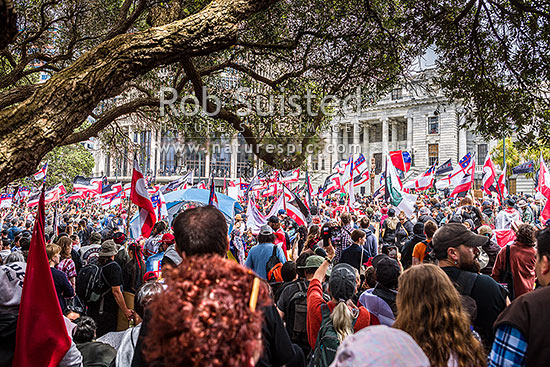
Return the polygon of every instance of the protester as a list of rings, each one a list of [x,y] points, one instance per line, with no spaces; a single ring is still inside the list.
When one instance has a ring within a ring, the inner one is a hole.
[[[438,228],[437,224],[432,220],[427,220],[424,224],[424,229],[425,240],[417,243],[414,247],[412,254],[412,265],[417,265],[424,262],[434,262],[435,258],[433,259],[431,258],[433,250],[432,241],[433,236]]]
[[[482,250],[487,254],[489,260],[487,264],[481,271],[482,274],[491,275],[497,256],[501,249],[501,248],[497,243],[492,240],[493,234],[492,229],[488,225],[484,225],[478,228],[478,234],[485,236],[490,239],[486,244],[482,246]]]
[[[515,299],[500,315],[494,324],[495,330],[495,340],[489,358],[489,367],[522,366],[530,367],[547,365],[550,360],[550,334],[546,331],[550,321],[550,313],[548,307],[550,300],[550,250],[550,229],[546,228],[536,234],[537,245],[536,264],[535,269],[537,277],[541,287],[533,292],[527,293]]]
[[[356,293],[359,280],[358,272],[354,268],[347,264],[338,264],[332,269],[329,281],[329,291],[331,299],[328,303],[323,297],[322,282],[329,267],[334,257],[334,250],[330,245],[327,249],[327,256],[315,273],[309,285],[307,296],[307,324],[308,338],[310,346],[314,351],[320,335],[319,332],[323,326],[331,323],[338,337],[340,343],[349,335],[371,324],[371,320],[369,312],[363,306],[357,307],[348,302]]]
[[[364,248],[368,254],[368,258],[371,258],[377,255],[378,251],[378,241],[374,233],[373,234],[373,229],[371,225],[370,220],[367,216],[363,216],[359,222],[360,229],[364,231],[366,236]]]
[[[82,356],[83,367],[109,367],[116,356],[117,351],[109,345],[95,340],[97,327],[95,322],[91,317],[83,316],[76,320],[75,321],[76,326],[72,332],[72,336],[75,343]]]
[[[88,309],[88,314],[93,318],[97,325],[97,336],[99,337],[109,332],[117,330],[117,317],[119,308],[128,320],[133,319],[133,311],[128,308],[122,293],[121,287],[123,283],[122,271],[118,263],[113,260],[117,253],[116,244],[111,240],[107,240],[102,243],[97,265],[101,267],[101,275],[104,280],[102,289],[100,291],[101,296],[99,300],[87,303]]]
[[[513,299],[533,290],[535,282],[535,265],[536,261],[535,234],[534,228],[529,224],[521,224],[516,233],[516,240],[510,245],[503,248],[499,253],[496,259],[492,273],[492,278],[501,283],[503,273],[505,273],[508,265],[511,271],[513,280],[512,285],[509,289],[511,295],[510,299]]]
[[[395,217],[395,210],[391,207],[387,212],[388,217],[383,221],[381,229],[381,235],[382,241],[388,244],[395,244],[396,240],[396,232],[397,224],[399,223],[399,219]]]
[[[275,235],[272,228],[267,225],[261,228],[258,237],[258,244],[253,247],[249,252],[245,265],[252,270],[259,276],[264,279],[267,279],[267,274],[269,270],[266,266],[270,258],[274,255],[277,257],[281,264],[285,264],[286,259],[282,248],[274,244],[275,240]]]
[[[97,262],[101,248],[101,235],[97,232],[92,232],[89,238],[89,243],[85,245],[83,241],[81,240],[83,244],[80,250],[80,261],[83,267],[91,263]]]
[[[399,279],[399,291],[397,298],[398,315],[393,326],[410,334],[422,349],[430,361],[432,367],[460,366],[479,367],[486,365],[484,352],[481,343],[476,339],[470,329],[470,322],[468,314],[463,310],[460,295],[444,272],[436,266],[431,264],[420,264],[405,271]]]
[[[68,279],[74,290],[75,286],[75,281],[77,273],[75,264],[73,260],[71,255],[72,251],[72,242],[69,237],[63,236],[58,239],[57,244],[61,249],[61,260],[56,267],[60,271],[64,272]]]
[[[166,280],[167,290],[153,299],[148,306],[151,310],[154,328],[150,329],[145,341],[144,352],[147,360],[154,365],[171,366],[189,365],[194,366],[203,365],[213,366],[232,366],[237,367],[254,365],[259,358],[262,344],[259,338],[263,319],[261,307],[269,304],[267,285],[260,283],[256,304],[252,310],[249,305],[252,294],[254,275],[233,261],[205,256],[192,256],[184,259],[180,267],[170,270]],[[213,261],[217,266],[212,266]]]
[[[366,241],[366,236],[365,232],[359,229],[355,229],[351,234],[351,236],[353,243],[352,245],[342,252],[340,263],[345,263],[350,265],[354,267],[359,272],[361,272],[361,268],[365,262],[367,262],[369,258],[369,253],[364,248]]]
[[[128,246],[129,261],[122,267],[123,279],[123,289],[128,292],[135,294],[142,284],[143,282],[143,278],[146,269],[141,246],[135,242],[132,241]]]
[[[62,312],[64,312],[67,306],[66,299],[74,297],[75,293],[73,287],[67,278],[66,274],[56,268],[60,262],[60,256],[61,248],[57,245],[51,244],[46,246],[46,250],[54,284],[57,295]]]
[[[490,277],[479,273],[480,265],[477,259],[479,252],[479,247],[483,246],[488,240],[485,236],[479,236],[470,231],[461,223],[449,223],[438,229],[434,235],[432,242],[434,247],[435,257],[439,260],[439,265],[457,287],[460,294],[464,297],[470,297],[475,303],[476,308],[475,312],[476,316],[473,323],[474,328],[481,337],[485,347],[488,351],[494,339],[493,324],[506,305],[506,290]]]
[[[421,242],[426,241],[426,237],[424,233],[424,222],[417,222],[413,228],[413,233],[409,240],[403,245],[401,252],[401,263],[404,269],[408,268],[412,265],[413,261],[412,256],[413,258],[413,253],[416,245]]]
[[[499,212],[496,217],[495,222],[495,229],[499,230],[502,229],[509,229],[513,223],[521,220],[520,214],[515,208],[514,210],[515,202],[513,199],[509,198],[505,202],[505,209]]]

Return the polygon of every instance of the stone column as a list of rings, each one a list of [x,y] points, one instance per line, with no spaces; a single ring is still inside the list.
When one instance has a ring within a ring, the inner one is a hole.
[[[351,154],[355,153],[355,149],[360,149],[357,153],[361,152],[360,141],[360,129],[359,122],[357,118],[356,118],[352,120],[353,126],[353,140],[354,150],[349,152]]]
[[[385,160],[387,155],[388,155],[389,149],[388,145],[389,135],[388,125],[389,121],[387,117],[386,117],[382,119],[382,158],[383,162]]]
[[[391,123],[392,133],[392,150],[397,150],[398,146],[397,128],[397,123],[396,121],[392,121]]]
[[[362,152],[368,163],[368,161],[370,157],[369,140],[370,136],[369,131],[369,124],[365,122],[361,125],[363,130]]]
[[[408,116],[406,117],[407,121],[407,150],[410,154],[411,153],[413,142],[413,118],[412,116]]]
[[[337,146],[338,144],[338,131],[337,126],[336,124],[332,124],[330,128],[331,128],[330,144],[332,145],[331,161],[330,164],[329,171],[331,171],[333,166],[338,160]]]
[[[349,141],[349,137],[348,132],[349,124],[350,123],[346,122],[345,123],[341,125],[340,134],[342,134],[343,138],[343,144],[345,148],[344,155],[343,159],[347,159],[347,158],[349,154],[349,146],[350,142]]]
[[[210,174],[211,154],[209,147],[210,148],[207,144],[207,148],[205,156],[205,177],[208,179],[210,176]]]
[[[237,136],[235,135],[231,137],[231,148],[230,169],[230,177],[231,179],[235,179],[237,178],[237,174],[238,154],[237,152],[238,148],[238,143]]]
[[[457,161],[461,159],[467,152],[467,132],[466,130],[459,127],[458,134],[458,156]],[[463,115],[459,115],[459,126],[464,122],[465,116]]]

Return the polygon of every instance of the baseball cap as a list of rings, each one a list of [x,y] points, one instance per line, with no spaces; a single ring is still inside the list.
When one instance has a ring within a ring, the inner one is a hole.
[[[301,266],[297,268],[304,269],[317,269],[321,266],[325,259],[321,256],[315,255],[310,255],[306,260],[305,266]],[[326,271],[326,275],[330,277],[331,273],[330,269]]]
[[[342,300],[346,301],[349,299],[351,299],[355,292],[356,286],[356,281],[355,268],[348,264],[344,263],[338,263],[332,270],[329,280],[329,285],[330,293],[332,297],[338,300]]]
[[[268,218],[268,222],[271,223],[279,223],[279,218],[276,216],[272,216]]]
[[[113,256],[117,254],[117,248],[116,243],[112,240],[105,240],[101,245],[101,250],[99,254],[99,256]]]
[[[483,235],[492,234],[492,231],[490,227],[486,225],[482,225],[484,226],[480,226],[477,231],[479,235]]]
[[[514,205],[516,204],[515,201],[513,199],[510,198],[506,200],[506,205],[510,207],[516,206]]]
[[[475,234],[469,230],[461,223],[453,223],[449,223],[438,229],[435,233],[432,241],[437,258],[444,258],[448,248],[453,247],[458,247],[459,245],[463,245],[471,247],[480,247],[486,244],[488,238],[484,236]]]
[[[143,281],[146,282],[152,280],[156,280],[158,279],[158,275],[153,271],[149,271],[145,273],[143,277]]]
[[[273,230],[269,225],[265,225],[260,228],[260,233],[258,234],[265,235],[269,235],[273,234]]]
[[[278,215],[285,214],[286,214],[286,211],[283,209],[279,209],[278,211]]]
[[[162,242],[166,244],[173,244],[175,242],[175,238],[173,234],[169,233],[165,233],[162,237],[161,242]]]

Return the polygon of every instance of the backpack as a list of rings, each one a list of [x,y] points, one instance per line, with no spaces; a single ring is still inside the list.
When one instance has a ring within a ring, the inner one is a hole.
[[[272,254],[268,260],[266,264],[267,282],[281,282],[283,281],[281,273],[282,264],[276,254],[277,252],[277,247],[278,246],[274,245]]]
[[[505,259],[506,263],[504,271],[500,274],[499,278],[499,282],[508,292],[511,301],[514,297],[513,274],[511,270],[510,255],[510,245],[506,245],[506,255]]]
[[[307,327],[307,285],[302,281],[297,281],[298,291],[290,298],[287,310],[285,310],[285,319],[288,333],[292,342],[297,344],[300,346],[308,346]]]
[[[457,279],[458,286],[458,290],[461,296],[461,301],[464,309],[469,315],[472,322],[476,319],[477,315],[477,304],[475,300],[471,297],[471,293],[474,285],[479,275],[479,274],[474,273],[466,271],[461,271]]]
[[[110,289],[106,292],[102,293],[105,284],[102,272],[102,268],[94,262],[83,267],[77,275],[76,279],[75,290],[78,297],[86,304],[97,301],[105,295]]]
[[[340,344],[337,332],[335,330],[330,316],[331,314],[327,305],[322,303],[321,307],[322,317],[321,325],[317,336],[313,358],[313,367],[327,367],[331,365],[335,358],[337,350]],[[354,328],[357,319],[354,319],[352,323],[352,328]]]
[[[424,256],[423,263],[437,264],[437,260],[435,255],[435,251],[431,241],[424,243],[426,246],[426,248]]]

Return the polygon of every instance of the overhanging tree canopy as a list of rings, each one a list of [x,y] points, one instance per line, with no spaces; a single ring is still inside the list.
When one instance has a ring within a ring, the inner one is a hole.
[[[316,142],[315,135],[327,120],[319,112],[319,100],[328,94],[343,98],[360,86],[364,104],[372,103],[406,74],[411,61],[430,47],[435,47],[442,72],[436,82],[452,98],[463,98],[470,117],[468,123],[484,135],[523,134],[527,143],[547,136],[548,108],[547,88],[550,65],[548,57],[549,11],[547,4],[527,4],[520,1],[419,1],[257,0],[173,1],[133,0],[51,2],[44,0],[30,1],[15,1],[20,33],[0,55],[0,186],[33,172],[44,155],[57,146],[75,143],[96,135],[119,118],[130,114],[146,113],[155,120],[159,114],[159,87],[173,86],[181,95],[194,94],[201,103],[203,88],[221,99],[221,109],[210,102],[204,104],[206,112],[218,111],[213,118],[229,128],[240,132],[261,159],[282,169],[296,167],[304,160],[306,153],[288,154],[266,151],[265,143],[290,144],[300,147]],[[249,86],[244,98],[259,98],[263,105],[272,97],[295,95],[302,96],[312,90],[316,95],[311,116],[305,114],[266,117],[256,112],[241,116],[243,104],[220,80],[220,73],[229,71],[235,74],[241,85]],[[40,71],[50,74],[51,78],[40,85],[37,76]],[[197,115],[193,118],[172,118],[183,124],[206,117]],[[84,124],[89,115],[96,121],[89,126]],[[113,102],[116,95],[125,97]]]

